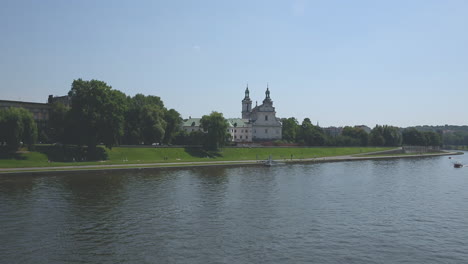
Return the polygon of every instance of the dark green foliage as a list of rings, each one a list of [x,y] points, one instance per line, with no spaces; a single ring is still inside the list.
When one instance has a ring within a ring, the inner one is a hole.
[[[217,150],[224,145],[228,138],[227,132],[228,124],[227,120],[223,117],[222,113],[217,112],[213,111],[210,115],[204,115],[200,121],[200,124],[204,131],[208,132],[207,133],[205,138],[204,147],[209,150]]]
[[[408,128],[404,130],[403,130],[402,134],[403,138],[403,144],[407,145],[426,146],[439,146],[442,144],[442,140],[440,134],[432,131],[427,131],[425,132],[419,131],[415,128]]]
[[[300,128],[298,121],[293,117],[289,117],[291,118],[284,118],[280,121],[282,121],[282,136],[283,140],[285,140],[289,142],[296,142],[297,138],[297,135]]]
[[[402,134],[403,140],[403,144],[406,145],[425,146],[426,144],[426,139],[423,133],[414,128],[408,128],[404,130],[403,130]]]
[[[367,146],[368,144],[368,134],[363,129],[355,127],[351,127],[347,126],[343,128],[342,135],[344,137],[348,137],[351,139],[345,139],[346,144],[343,146],[353,146],[347,144],[358,144],[354,146]]]
[[[179,130],[180,130],[180,126],[182,122],[182,119],[179,113],[174,109],[170,109],[165,112],[164,118],[166,122],[166,126],[164,140],[163,140],[165,144],[167,144],[171,143],[174,138]]]
[[[128,110],[125,115],[125,131],[123,139],[123,144],[141,144],[164,143],[169,144],[175,136],[179,129],[182,121],[179,113],[173,109],[167,110],[159,97],[155,96],[145,96],[141,94],[138,94],[133,97],[127,97]]]
[[[83,147],[68,145],[56,144],[58,145],[49,145],[37,146],[36,149],[39,152],[46,154],[49,161],[58,162],[76,162],[89,161],[90,154],[88,153],[89,149],[87,147]],[[94,160],[108,160],[108,155],[106,151],[103,147],[97,147],[95,151],[92,155],[94,158]]]
[[[314,126],[311,122],[309,118],[305,118],[302,123],[299,129],[299,132],[297,137],[299,142],[303,142],[305,145],[312,146],[321,146],[325,144],[326,140],[326,138],[322,130],[318,126]]]
[[[0,146],[3,141],[6,145],[6,148],[10,151],[15,151],[23,144],[27,145],[31,149],[36,142],[38,134],[37,126],[33,118],[32,113],[25,109],[21,108],[8,108],[0,110]]]
[[[391,126],[383,125],[385,126],[376,125],[372,130],[369,136],[369,145],[376,146],[400,146],[402,142],[402,137],[399,128]]]
[[[65,106],[60,102],[54,102],[51,106],[49,113],[48,132],[49,141],[54,142],[66,143],[66,127],[69,121],[68,116],[70,108]]]
[[[86,81],[80,79],[73,81],[69,94],[72,104],[69,118],[73,121],[71,129],[73,130],[73,142],[82,145],[87,145],[89,149],[89,154],[94,155],[97,143],[101,143],[110,148],[118,143],[120,138],[123,134],[124,116],[126,109],[126,97],[121,91],[114,90],[104,82],[96,80]]]

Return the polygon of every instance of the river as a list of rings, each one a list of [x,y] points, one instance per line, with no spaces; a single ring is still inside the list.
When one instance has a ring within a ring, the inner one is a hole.
[[[0,176],[0,263],[465,263],[468,259],[468,167],[456,169],[451,165],[454,159],[467,163],[468,157],[464,156],[402,159],[287,165],[271,167],[219,167],[63,174],[43,176]]]

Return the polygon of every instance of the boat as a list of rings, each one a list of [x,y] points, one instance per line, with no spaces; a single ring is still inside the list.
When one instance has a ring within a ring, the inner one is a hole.
[[[264,165],[269,167],[273,166],[277,164],[278,163],[273,160],[272,159],[271,154],[268,159],[263,162]]]
[[[454,168],[462,168],[464,165],[463,164],[459,162],[455,162],[454,164]]]

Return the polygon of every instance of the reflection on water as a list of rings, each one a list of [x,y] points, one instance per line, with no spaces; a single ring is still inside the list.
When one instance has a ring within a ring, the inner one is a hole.
[[[448,157],[292,165],[272,167],[204,168],[85,173],[45,176],[0,176],[0,249],[3,263],[399,263],[463,263],[468,257],[468,191],[468,168],[454,169]]]

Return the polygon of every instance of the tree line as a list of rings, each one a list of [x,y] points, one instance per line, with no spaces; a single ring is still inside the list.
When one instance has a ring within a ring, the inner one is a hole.
[[[227,131],[228,124],[222,113],[214,112],[201,118],[201,126],[204,130],[188,134],[181,130],[182,119],[180,114],[174,109],[167,109],[160,97],[137,94],[132,97],[114,89],[105,82],[97,80],[86,81],[81,79],[73,80],[71,88],[68,94],[71,102],[71,106],[66,106],[59,101],[52,104],[49,113],[49,119],[44,137],[47,142],[83,146],[87,146],[87,151],[91,158],[96,151],[97,145],[102,144],[109,148],[116,145],[159,144],[201,145],[208,149],[216,150],[223,146],[231,138]],[[0,110],[0,145],[5,145],[8,150],[17,150],[22,144],[31,147],[37,142],[38,134],[38,129],[31,113],[23,108],[10,108]]]
[[[55,102],[51,106],[46,132],[46,141],[83,146],[87,146],[90,153],[95,152],[97,145],[102,144],[110,148],[115,145],[160,144],[192,145],[203,146],[207,149],[217,150],[230,141],[231,137],[227,131],[228,123],[221,113],[215,112],[202,117],[200,124],[203,131],[196,131],[189,133],[181,130],[182,119],[180,114],[174,109],[167,109],[160,97],[156,96],[137,94],[132,97],[114,89],[103,81],[78,79],[73,81],[71,89],[68,94],[72,105],[66,106],[59,102]],[[320,126],[312,124],[310,118],[305,118],[300,124],[295,117],[282,118],[282,141],[292,143],[309,146],[396,146],[407,145],[438,146],[444,143],[468,143],[468,130],[451,134],[443,139],[441,130],[435,132],[430,129],[412,128],[402,129],[397,127],[385,125],[376,125],[369,133],[358,127],[345,126],[339,135],[332,135],[326,132]],[[8,149],[16,150],[22,143],[30,147],[37,142],[38,130],[31,113],[24,109],[10,108],[0,110],[0,145],[6,145]]]
[[[305,118],[301,124],[293,117],[282,119],[282,126],[283,141],[310,146],[396,146],[407,145],[430,146],[440,146],[442,143],[442,134],[431,131],[420,131],[414,128],[401,129],[397,127],[385,125],[377,125],[368,133],[363,129],[359,127],[344,126],[340,134],[334,135],[327,133],[317,125],[313,125],[309,118]]]

